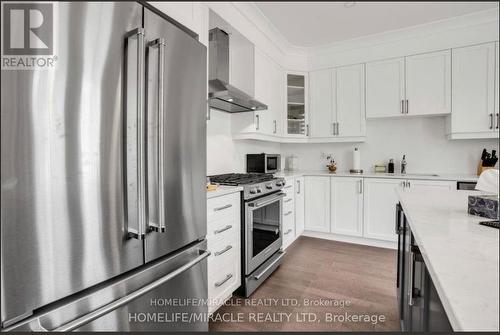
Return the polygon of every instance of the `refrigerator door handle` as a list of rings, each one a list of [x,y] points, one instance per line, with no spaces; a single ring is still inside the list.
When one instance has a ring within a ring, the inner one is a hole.
[[[125,36],[127,65],[128,68],[128,58],[130,42],[133,38],[137,40],[136,69],[136,74],[135,81],[128,78],[130,74],[126,70],[126,119],[125,124],[126,152],[124,155],[126,158],[126,178],[127,200],[125,206],[127,217],[127,237],[142,240],[145,236],[145,231],[147,216],[146,205],[145,201],[146,197],[145,176],[145,155],[144,138],[145,134],[144,113],[144,107],[145,61],[144,57],[145,43],[145,30],[141,27],[128,32]],[[128,89],[133,87],[135,83],[135,99],[129,100]],[[130,110],[128,105],[134,103],[135,107]],[[135,162],[136,166],[132,166]],[[135,223],[135,227],[131,226]]]
[[[166,275],[135,291],[128,295],[114,301],[94,311],[67,323],[51,331],[69,332],[81,327],[88,323],[97,319],[125,305],[160,286],[194,266],[205,259],[210,255],[210,252],[206,250],[199,250],[199,256],[189,262]]]
[[[148,221],[149,230],[157,232],[165,232],[166,228],[165,219],[165,210],[164,175],[164,166],[165,162],[164,155],[164,140],[165,136],[164,113],[164,82],[165,60],[165,49],[166,43],[163,38],[160,38],[148,43],[148,48],[157,47],[158,51],[158,102],[157,104],[158,140],[157,152],[158,158],[158,214],[157,223]]]

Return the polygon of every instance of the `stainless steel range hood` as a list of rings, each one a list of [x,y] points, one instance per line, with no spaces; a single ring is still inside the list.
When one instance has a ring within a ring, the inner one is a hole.
[[[235,113],[267,109],[267,105],[256,100],[251,96],[229,84],[229,37],[227,33],[217,27],[209,31],[209,107],[232,113]]]

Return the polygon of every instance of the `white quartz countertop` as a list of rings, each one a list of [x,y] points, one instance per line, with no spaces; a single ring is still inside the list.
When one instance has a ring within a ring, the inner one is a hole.
[[[467,214],[468,194],[479,194],[475,191],[427,191],[398,188],[398,196],[416,241],[423,256],[426,265],[454,331],[499,331],[499,229],[479,225],[478,222],[488,219]]]
[[[208,199],[233,193],[243,191],[243,187],[237,186],[229,186],[219,185],[217,189],[213,191],[207,191],[207,197]]]
[[[394,174],[384,173],[366,172],[362,174],[352,174],[348,172],[340,172],[332,173],[325,170],[321,171],[297,170],[299,171],[282,171],[274,175],[278,177],[289,177],[312,176],[327,176],[350,177],[375,178],[384,178],[407,179],[435,180],[476,182],[479,178],[475,175],[445,174],[434,173],[424,174],[404,174],[392,173]]]

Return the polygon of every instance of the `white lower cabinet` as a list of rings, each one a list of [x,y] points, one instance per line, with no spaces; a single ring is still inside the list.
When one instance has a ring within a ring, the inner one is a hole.
[[[305,204],[304,181],[304,177],[296,177],[295,180],[295,223],[296,235],[299,236],[303,233],[304,229],[305,217]]]
[[[325,176],[306,176],[304,188],[305,190],[305,230],[320,232],[330,232],[330,181],[331,177]]]
[[[405,187],[407,187],[411,189],[426,190],[451,190],[456,189],[456,182],[454,181],[440,181],[418,180],[411,180],[411,179],[406,181]]]
[[[213,198],[207,199],[207,237],[208,249],[211,253],[208,259],[208,295],[209,303],[208,312],[213,313],[228,299],[232,296],[233,292],[241,285],[241,252],[240,229],[241,222],[240,215],[240,193],[234,193]]]
[[[364,229],[363,236],[367,238],[371,238],[389,241],[396,241],[397,237],[395,230],[395,210],[398,200],[396,188],[403,185],[405,181],[400,179],[374,178],[365,178],[364,183]]]
[[[285,178],[285,185],[282,191],[286,194],[283,200],[282,222],[283,238],[283,249],[285,249],[294,241],[296,236],[295,219],[295,186],[293,177],[288,177],[290,178]]]
[[[304,212],[305,230],[309,233],[323,233],[311,235],[321,237],[371,245],[390,247],[395,247],[394,242],[398,240],[395,231],[395,212],[398,201],[396,189],[400,187],[406,189],[431,190],[452,190],[456,188],[456,181],[445,181],[408,179],[345,177],[313,176],[305,176],[305,191]],[[298,208],[298,199],[296,195],[296,208]]]
[[[331,222],[330,229],[331,233],[355,236],[362,236],[363,232],[363,178],[355,178],[343,177],[341,178],[331,178],[330,187],[330,217]]]

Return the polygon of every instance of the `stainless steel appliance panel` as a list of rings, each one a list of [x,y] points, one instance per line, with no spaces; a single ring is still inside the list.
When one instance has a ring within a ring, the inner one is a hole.
[[[58,58],[54,69],[38,71],[24,70],[6,70],[1,72],[1,263],[2,288],[1,315],[2,322],[15,320],[30,314],[32,310],[143,264],[142,241],[126,238],[123,139],[123,90],[124,44],[126,32],[142,26],[142,6],[134,2],[116,3],[79,3],[59,3],[54,19],[58,22],[56,38],[56,54]]]
[[[207,323],[199,316],[207,313],[207,307],[204,301],[196,300],[207,296],[207,258],[210,254],[206,250],[206,241],[192,245],[173,255],[162,258],[145,266],[113,279],[104,286],[92,288],[62,301],[49,306],[32,317],[5,330],[12,331],[102,331],[169,330],[194,330],[207,331]],[[172,320],[175,314],[186,313],[190,316],[195,314],[198,318],[189,322]]]
[[[246,259],[245,270],[245,274],[249,275],[276,252],[282,247],[282,210],[284,193],[279,192],[274,194],[267,196],[245,203],[246,222],[245,223],[245,255]]]
[[[145,252],[146,262],[174,251],[185,245],[202,238],[206,235],[206,119],[207,103],[206,99],[207,81],[206,47],[176,27],[145,8],[144,19],[144,26],[148,43],[160,39],[164,40],[164,56],[160,59],[157,49],[150,49],[147,61],[148,72],[147,85],[148,145],[148,182],[149,224],[153,227],[163,221],[165,229],[151,231],[146,235]],[[158,150],[151,146],[151,141],[158,141]],[[158,97],[163,95],[163,101],[158,101]],[[164,94],[155,94],[159,89]],[[163,85],[162,91],[158,86],[159,83]],[[162,66],[164,71],[156,70]],[[151,131],[157,131],[156,137]],[[151,189],[159,186],[157,190]]]

